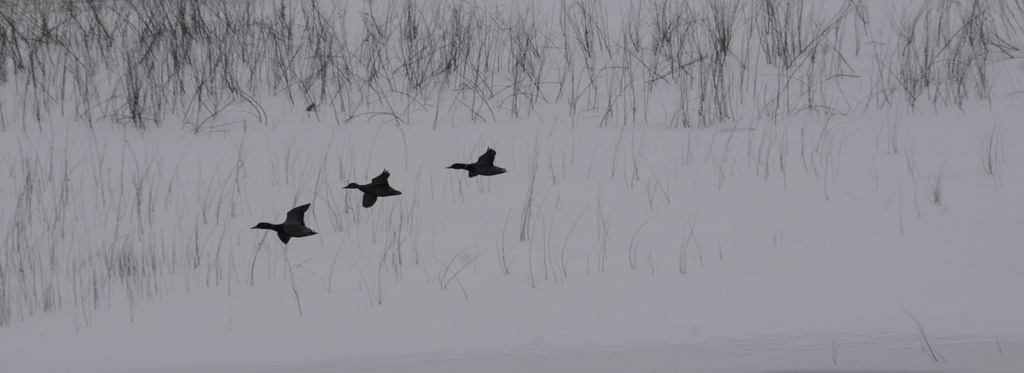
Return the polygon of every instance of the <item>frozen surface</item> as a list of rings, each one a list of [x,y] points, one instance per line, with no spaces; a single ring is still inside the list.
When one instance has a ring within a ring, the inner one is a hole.
[[[739,104],[732,118],[707,128],[669,128],[672,100],[651,99],[646,120],[603,125],[600,107],[569,117],[565,100],[542,102],[519,118],[508,114],[509,102],[494,102],[498,115],[471,119],[450,95],[442,105],[405,110],[399,123],[377,114],[346,116],[324,107],[313,113],[268,92],[261,100],[266,119],[254,122],[241,103],[198,132],[181,120],[141,131],[100,119],[91,126],[57,114],[39,123],[8,121],[0,135],[0,193],[5,288],[11,324],[0,328],[0,371],[5,372],[644,372],[1019,372],[1024,365],[1024,181],[1024,128],[1020,86],[1024,64],[1011,58],[990,64],[996,83],[991,100],[974,100],[962,105],[852,105],[848,113],[796,112],[769,119]],[[250,229],[256,222],[281,222],[288,208],[312,202],[305,221],[320,234],[281,245],[273,233]],[[359,207],[360,194],[340,188],[349,182],[364,183],[386,168],[401,196],[381,198],[371,210]],[[450,163],[474,161],[488,146],[498,150],[496,164],[509,170],[507,174],[469,179],[464,172],[445,169]],[[874,69],[868,56],[849,57],[855,68]],[[996,172],[986,172],[985,159],[997,153]],[[878,20],[869,36],[884,40]],[[5,111],[15,101],[5,85]]]

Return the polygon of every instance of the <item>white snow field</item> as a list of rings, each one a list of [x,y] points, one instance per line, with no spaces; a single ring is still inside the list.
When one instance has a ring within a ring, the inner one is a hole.
[[[1024,370],[1024,30],[1024,1],[936,2],[810,1],[715,2],[635,1],[322,1],[148,0],[0,6],[0,372],[1019,372]],[[311,202],[305,223],[320,234],[281,243],[272,231],[249,229],[260,222],[281,223],[290,208]],[[350,182],[365,183],[385,169],[402,195],[382,198],[366,210],[359,192],[341,188]],[[447,165],[474,161],[489,147],[507,174],[471,178]]]

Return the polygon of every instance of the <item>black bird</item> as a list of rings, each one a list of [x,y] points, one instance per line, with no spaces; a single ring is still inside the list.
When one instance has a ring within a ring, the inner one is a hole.
[[[491,176],[501,174],[506,172],[505,168],[498,167],[494,165],[494,159],[497,152],[489,147],[486,152],[478,158],[477,163],[466,164],[456,163],[446,168],[453,169],[460,169],[467,170],[469,178],[479,175]]]
[[[369,184],[361,185],[355,183],[351,183],[344,187],[346,189],[358,189],[364,193],[362,204],[363,208],[368,208],[374,205],[378,197],[401,195],[402,193],[394,189],[388,184],[388,180],[390,173],[385,169],[380,175],[372,179]]]
[[[304,237],[317,234],[318,233],[305,226],[304,219],[304,213],[309,209],[310,203],[294,208],[288,212],[285,222],[281,224],[274,224],[262,222],[251,228],[254,229],[266,229],[275,231],[282,243],[287,244],[292,237]]]

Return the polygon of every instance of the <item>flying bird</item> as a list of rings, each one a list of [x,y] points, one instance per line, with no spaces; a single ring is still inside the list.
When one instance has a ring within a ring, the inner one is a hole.
[[[361,185],[355,183],[351,183],[344,187],[346,189],[358,189],[364,193],[362,204],[363,208],[368,208],[374,205],[378,197],[401,195],[401,192],[392,188],[388,183],[388,179],[390,174],[386,169],[378,176],[373,178],[369,184]]]
[[[494,165],[494,159],[496,155],[496,151],[489,147],[486,152],[478,158],[477,162],[469,164],[455,163],[448,167],[450,169],[457,169],[468,170],[468,177],[474,177],[478,175],[491,176],[501,174],[506,172],[506,169]]]
[[[265,222],[259,223],[251,229],[266,229],[275,231],[282,243],[287,244],[292,237],[304,237],[317,234],[316,232],[306,226],[304,220],[304,216],[310,205],[310,203],[294,208],[288,212],[285,222],[280,224],[273,224]]]

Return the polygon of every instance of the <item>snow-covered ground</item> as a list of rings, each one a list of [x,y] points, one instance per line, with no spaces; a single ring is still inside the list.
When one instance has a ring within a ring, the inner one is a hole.
[[[835,47],[845,53],[843,77],[807,89],[784,85],[757,45],[755,5],[742,6],[730,56],[727,117],[718,119],[697,87],[717,84],[688,79],[653,84],[638,66],[635,75],[616,75],[624,62],[600,57],[595,88],[575,47],[577,107],[552,84],[540,90],[545,99],[513,95],[501,76],[473,88],[438,85],[428,90],[353,88],[335,103],[298,93],[299,82],[259,92],[257,104],[237,96],[222,103],[166,101],[168,116],[139,130],[121,94],[99,94],[91,124],[81,114],[82,102],[49,105],[39,121],[33,118],[34,93],[8,53],[0,116],[0,208],[0,372],[641,372],[935,372],[1018,372],[1024,367],[1024,201],[1024,129],[1021,125],[1024,63],[1010,54],[984,61],[988,84],[957,106],[945,80],[926,89],[914,106],[882,77],[893,42],[891,21],[922,3],[844,3],[808,7],[807,14],[829,14],[852,4],[870,9],[871,23],[858,26],[852,15]],[[249,229],[259,222],[281,222],[289,208],[311,202],[305,222],[320,234],[292,240],[286,247],[269,231]],[[370,210],[360,207],[360,193],[340,188],[350,182],[366,183],[386,168],[401,196],[381,198]],[[451,163],[473,161],[490,146],[507,174],[469,179],[464,172],[444,168]],[[556,26],[564,8],[495,3],[492,15],[540,8],[541,32],[563,37]],[[630,2],[600,3],[614,46]],[[810,61],[803,50],[789,80],[803,83],[836,66]],[[545,81],[561,76],[561,52],[549,51]],[[360,32],[361,5],[353,4],[342,18]],[[123,81],[97,79],[96,90],[118,90]],[[389,56],[399,62],[405,50],[395,41]],[[636,78],[636,90],[620,83]],[[494,94],[475,94],[486,85]]]

